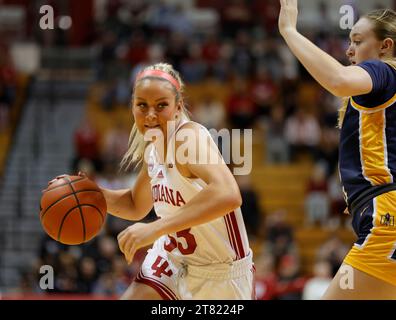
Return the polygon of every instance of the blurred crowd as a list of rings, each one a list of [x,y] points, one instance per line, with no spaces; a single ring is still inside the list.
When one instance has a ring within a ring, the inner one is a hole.
[[[290,53],[277,31],[277,18],[279,10],[279,0],[215,0],[196,0],[194,6],[185,5],[190,1],[132,1],[108,0],[102,16],[85,40],[87,45],[95,47],[98,53],[93,65],[96,80],[104,89],[98,98],[100,110],[110,113],[121,106],[127,109],[130,103],[132,85],[137,72],[149,64],[164,61],[172,64],[181,74],[188,87],[209,83],[225,84],[229,89],[224,96],[205,94],[188,102],[193,119],[210,128],[257,128],[262,135],[263,161],[268,164],[288,164],[305,161],[313,164],[312,175],[306,187],[305,200],[305,227],[317,226],[331,231],[349,224],[348,217],[342,215],[345,206],[337,172],[338,146],[337,110],[341,102],[319,87]],[[257,276],[256,291],[258,299],[319,299],[339,267],[349,247],[336,236],[331,236],[316,252],[311,275],[301,272],[301,261],[292,225],[287,222],[288,211],[262,212],[259,202],[261,195],[254,189],[248,176],[237,178],[243,199],[242,210],[250,238],[262,243],[255,259]],[[36,267],[45,264],[56,266],[55,293],[91,293],[117,298],[127,287],[137,272],[145,253],[144,249],[140,251],[132,265],[128,266],[117,248],[116,235],[131,222],[108,216],[105,230],[91,242],[77,247],[64,246],[46,237],[42,241]],[[133,182],[135,174],[118,172],[119,163],[126,149],[130,128],[120,123],[102,133],[90,118],[86,116],[74,134],[75,157],[70,165],[71,172],[84,171],[102,186],[115,189],[129,187]],[[340,33],[328,23],[319,23],[316,28],[304,30],[304,34],[339,61],[346,64],[345,51],[347,47],[346,34]],[[6,57],[0,54],[0,131],[2,115],[13,98],[12,70],[7,69]],[[41,292],[34,277],[40,274],[36,271],[24,274],[20,291]],[[41,39],[43,46],[67,45],[67,31],[62,31],[59,39]],[[327,3],[323,0],[319,6],[320,21],[329,21]],[[147,221],[157,218],[152,211]]]
[[[323,90],[306,74],[286,47],[277,32],[277,13],[279,9],[279,1],[253,1],[235,0],[230,2],[216,1],[208,7],[216,18],[205,27],[204,23],[197,28],[197,22],[192,19],[193,15],[183,3],[162,1],[154,5],[150,2],[140,1],[128,2],[108,1],[107,16],[97,29],[95,46],[99,49],[95,67],[98,82],[105,83],[105,89],[99,98],[102,109],[110,111],[120,105],[129,106],[134,76],[144,66],[161,61],[169,62],[180,72],[188,87],[206,83],[224,83],[229,87],[225,95],[203,94],[196,99],[187,100],[194,119],[210,128],[262,128],[267,163],[291,163],[307,155],[315,162],[321,162],[325,167],[326,177],[332,176],[337,166],[337,110],[341,102]],[[342,62],[346,62],[345,53],[347,42],[343,36],[330,31],[328,26],[321,25],[313,32],[307,32],[310,38]],[[196,1],[196,9],[205,9],[210,4],[203,1]],[[324,1],[321,6],[322,14],[326,17],[326,6]]]
[[[146,252],[142,249],[138,251],[134,260],[133,264],[128,266],[125,259],[120,253],[116,239],[116,234],[120,231],[118,226],[113,225],[109,222],[110,218],[107,222],[105,230],[93,240],[86,244],[75,246],[67,246],[59,243],[46,236],[42,240],[39,251],[39,257],[34,263],[34,270],[25,272],[22,278],[19,290],[24,293],[34,293],[41,294],[45,293],[70,294],[92,294],[107,298],[117,298],[124,292],[136,275]],[[41,275],[40,267],[44,265],[53,266],[55,282],[46,291],[39,287]],[[127,224],[123,223],[121,227],[126,227]]]

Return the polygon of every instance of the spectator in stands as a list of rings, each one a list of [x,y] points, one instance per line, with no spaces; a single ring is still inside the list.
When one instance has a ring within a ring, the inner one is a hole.
[[[278,88],[274,81],[271,78],[268,72],[267,67],[263,65],[259,65],[256,69],[256,75],[253,82],[251,86],[251,93],[259,116],[263,117],[263,118],[268,120],[270,116],[271,108],[275,102],[278,94]]]
[[[11,110],[15,102],[17,86],[17,74],[6,46],[0,46],[0,133],[4,132],[5,130],[9,128],[10,124]]]
[[[94,285],[97,279],[98,273],[97,275],[96,263],[94,259],[90,257],[83,257],[78,263],[78,273],[77,284],[78,292],[81,293],[92,293]]]
[[[123,5],[122,1],[114,0],[112,1],[108,1],[105,6],[105,19],[103,23],[103,29],[105,30],[109,30],[119,37],[121,36],[125,27],[125,24],[121,21],[121,17],[118,13],[122,11]]]
[[[296,253],[296,247],[294,241],[293,228],[286,222],[287,212],[284,210],[279,210],[267,216],[266,223],[266,238],[268,245],[268,249],[274,257],[276,266],[278,264],[282,256],[289,254]]]
[[[165,1],[155,1],[157,2],[152,2],[149,6],[147,10],[146,17],[146,23],[150,31],[154,34],[161,37],[168,35],[170,28],[169,24],[171,20],[172,14],[172,8],[171,4],[170,4]]]
[[[289,92],[293,90],[293,85],[300,81],[299,76],[299,66],[297,61],[286,45],[281,43],[277,43],[278,51],[277,49],[278,56],[281,62],[281,72],[279,80],[279,83],[284,84],[282,90],[281,88],[282,95],[285,95],[285,90],[287,87]]]
[[[168,40],[168,44],[166,50],[166,56],[169,61],[174,65],[176,69],[181,69],[181,62],[188,57],[188,41],[191,39],[186,38],[184,34],[180,33],[171,33]]]
[[[101,104],[102,110],[106,111],[110,111],[114,110],[118,106],[128,106],[130,99],[130,93],[129,80],[127,76],[122,77],[120,74],[120,77],[109,82],[108,81],[108,86],[101,99]]]
[[[116,281],[115,276],[112,272],[108,271],[100,275],[100,276],[93,289],[93,293],[97,295],[104,296],[112,297],[116,295],[117,294],[116,289]]]
[[[236,35],[235,43],[234,41],[233,45],[233,49],[231,57],[231,66],[233,71],[237,76],[242,78],[249,79],[251,74],[253,73],[254,68],[253,61],[253,57],[251,51],[251,46],[252,40],[250,35],[247,31],[239,30]]]
[[[115,98],[115,102],[117,106],[123,106],[127,108],[129,107],[130,99],[131,98],[128,74],[125,74],[125,76],[120,77],[117,82],[116,87]]]
[[[342,102],[341,99],[330,94],[326,90],[321,90],[320,94],[318,98],[323,106],[320,111],[320,116],[319,114],[321,124],[323,127],[336,129],[338,122],[338,109]]]
[[[76,277],[75,273],[70,273],[63,271],[59,273],[58,273],[55,280],[54,289],[54,290],[50,292],[56,293],[73,294],[74,294],[78,292],[77,284],[76,281]]]
[[[57,270],[57,274],[56,279],[54,285],[54,292],[61,293],[77,293],[78,291],[77,280],[78,276],[77,267],[77,261],[75,257],[68,252],[64,251],[59,254],[59,264]]]
[[[118,119],[110,129],[105,132],[103,139],[103,143],[101,151],[101,157],[103,162],[115,164],[120,162],[124,153],[125,153],[128,145],[129,132],[124,122]]]
[[[318,146],[316,156],[315,158],[316,162],[321,162],[325,167],[325,173],[328,178],[338,167],[338,152],[339,130],[335,126],[331,127],[323,126],[321,132],[321,136],[320,143]]]
[[[84,172],[90,179],[95,180],[96,180],[96,177],[97,173],[94,166],[93,162],[90,160],[85,158],[81,158],[76,165],[76,168],[74,172]]]
[[[324,260],[328,261],[331,265],[331,270],[333,278],[342,264],[344,258],[348,252],[348,247],[337,235],[333,234],[326,242],[321,245],[318,251],[317,256],[317,260]]]
[[[117,189],[126,187],[124,181],[121,176],[117,176],[117,164],[119,163],[112,161],[105,161],[103,164],[103,169],[95,178],[95,182],[100,185],[109,189],[115,190]]]
[[[132,266],[130,267],[129,268],[125,260],[122,256],[118,255],[113,259],[112,269],[117,281],[120,285],[120,286],[124,286],[124,289],[123,289],[119,292],[122,293],[126,290],[133,278],[137,275],[138,271],[138,270],[132,268]],[[139,258],[139,253],[136,260],[138,263],[140,269],[140,264],[141,264],[143,260]]]
[[[279,0],[268,0],[264,1],[260,0],[252,0],[252,7],[254,13],[255,13],[253,17],[257,24],[261,24],[264,28],[264,32],[268,35],[272,35],[277,33],[278,31],[277,29],[278,23],[277,19],[279,11]]]
[[[129,79],[129,88],[132,86],[135,80],[136,75],[143,69],[148,66],[152,64],[154,64],[164,60],[165,52],[165,48],[163,47],[165,46],[160,43],[153,43],[148,45],[147,54],[146,60],[141,61],[141,62],[133,66],[132,67]]]
[[[202,45],[202,56],[209,68],[211,69],[216,66],[216,65],[220,60],[220,56],[221,44],[222,40],[219,36],[217,30],[212,30],[204,37]]]
[[[198,83],[203,81],[207,73],[207,65],[202,56],[202,49],[201,44],[197,41],[192,41],[188,46],[188,56],[181,62],[180,66],[180,70],[186,82],[191,83]]]
[[[101,274],[107,272],[111,271],[112,267],[112,261],[116,256],[118,251],[118,247],[115,239],[109,236],[105,235],[101,235],[98,240],[98,248],[97,257],[95,258],[98,270]]]
[[[256,112],[256,108],[250,94],[248,93],[246,80],[242,78],[237,78],[234,82],[234,89],[228,100],[226,107],[230,122],[232,128],[237,128],[242,129],[251,128],[255,120]]]
[[[286,254],[281,257],[278,268],[278,281],[276,289],[277,296],[277,300],[302,300],[302,291],[304,287],[306,282],[306,278],[300,275],[300,267],[298,259],[296,255],[292,254]]]
[[[218,45],[220,46],[219,51],[219,56],[217,60],[212,64],[208,71],[208,75],[213,77],[218,80],[223,81],[229,81],[233,68],[231,59],[233,54],[234,47],[233,46],[233,42],[229,40],[224,40]]]
[[[317,163],[312,171],[312,175],[308,182],[306,190],[305,202],[306,218],[306,225],[311,226],[318,222],[320,223],[322,227],[327,227],[330,206],[329,202],[328,189],[325,167],[321,163]]]
[[[146,35],[143,31],[139,30],[133,32],[131,36],[129,41],[128,48],[124,57],[129,64],[130,66],[134,66],[138,64],[147,59],[148,49],[148,42],[146,36]]]
[[[7,47],[0,46],[0,83],[4,86],[3,91],[3,95],[8,99],[8,103],[11,105],[13,104],[16,97],[17,79],[17,73],[14,66],[11,56]]]
[[[260,44],[254,44],[253,48],[255,49],[253,52],[254,58],[256,62],[256,68],[257,68],[263,65],[266,67],[268,73],[272,80],[278,83],[285,77],[285,72],[287,68],[290,68],[289,64],[291,63],[287,60],[287,56],[281,51],[282,47],[279,43],[276,38],[270,37],[272,38],[263,38]]]
[[[256,192],[253,188],[251,181],[251,177],[247,175],[240,175],[236,176],[236,180],[239,186],[242,198],[242,204],[241,209],[248,234],[250,238],[254,238],[263,235],[264,231],[263,218],[263,214],[261,213],[258,194]]]
[[[333,173],[328,180],[328,192],[330,204],[330,224],[335,230],[339,226],[344,226],[350,229],[351,223],[351,219],[350,215],[345,213],[346,205],[339,176],[338,167]]]
[[[39,245],[39,250],[38,255],[42,264],[45,264],[53,266],[55,268],[57,268],[59,263],[58,260],[59,255],[61,252],[66,250],[67,246],[62,244],[58,242],[57,242],[51,238],[46,234],[42,237],[40,244]]]
[[[297,160],[301,154],[307,154],[311,156],[311,158],[315,158],[320,140],[321,132],[319,124],[317,119],[313,115],[309,114],[302,108],[297,108],[296,113],[292,116],[286,121],[286,137],[290,146],[290,155],[292,160]]]
[[[10,118],[11,102],[9,97],[7,94],[6,90],[6,86],[2,83],[0,78],[0,133],[2,133],[6,131],[9,127],[10,123]]]
[[[285,134],[285,114],[284,109],[282,104],[276,103],[270,111],[270,118],[266,126],[265,139],[266,155],[266,159],[268,163],[288,163],[290,159],[289,154],[289,146]]]
[[[255,278],[256,300],[274,300],[276,297],[277,283],[278,279],[277,275],[275,271],[275,263],[274,258],[271,254],[267,252],[263,252],[260,256],[255,259],[256,273]]]
[[[302,300],[320,300],[330,284],[332,279],[332,266],[328,261],[324,260],[319,260],[321,261],[317,261],[313,267],[313,276],[305,284],[302,295]]]
[[[193,32],[193,27],[188,10],[184,2],[180,2],[174,4],[171,8],[171,15],[168,21],[170,32],[175,33],[182,33],[185,37],[190,38]]]
[[[230,38],[234,37],[239,30],[250,27],[252,22],[252,14],[246,0],[232,0],[223,8],[222,12],[222,20],[223,32],[225,36]]]
[[[287,79],[283,78],[280,84],[280,93],[281,91],[282,95],[280,98],[285,111],[285,115],[289,118],[294,115],[296,111],[298,108],[297,98],[298,86],[298,82],[294,79]]]
[[[125,261],[121,256],[117,255],[112,259],[112,265],[110,270],[103,273],[101,275],[95,284],[93,288],[93,293],[100,295],[108,296],[113,298],[120,297],[125,291],[128,287],[132,278],[136,275],[144,258],[145,257],[140,255],[140,249],[135,258],[131,268],[132,272],[130,274],[127,265]]]
[[[78,162],[82,159],[87,159],[93,162],[96,171],[101,171],[101,162],[99,140],[100,138],[99,133],[95,127],[93,122],[89,117],[85,117],[81,122],[74,134],[74,139],[75,151],[76,155],[72,166],[75,172]]]
[[[95,69],[97,73],[97,80],[106,80],[110,78],[112,65],[116,57],[115,53],[117,44],[117,37],[115,33],[109,30],[107,30],[100,35],[99,50],[98,59],[95,65],[96,65]]]
[[[111,271],[106,272],[102,273],[98,280],[95,284],[93,289],[93,293],[100,295],[108,296],[113,298],[120,297],[124,291],[128,288],[130,279],[127,274],[126,269],[127,271],[126,264],[119,255],[112,259],[112,267]]]
[[[194,109],[193,116],[195,120],[205,126],[206,128],[219,130],[225,127],[226,117],[225,108],[221,101],[217,99],[209,93],[208,94],[202,95],[201,98],[196,105]]]

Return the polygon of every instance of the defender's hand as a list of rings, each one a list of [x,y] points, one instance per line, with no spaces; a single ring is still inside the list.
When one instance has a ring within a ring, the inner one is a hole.
[[[285,31],[290,30],[296,30],[297,23],[298,9],[298,1],[296,0],[280,0],[281,7],[278,22],[279,30],[282,35]]]

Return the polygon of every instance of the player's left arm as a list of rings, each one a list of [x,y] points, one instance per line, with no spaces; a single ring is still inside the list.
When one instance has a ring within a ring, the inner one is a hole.
[[[207,185],[195,196],[178,210],[175,214],[164,217],[149,224],[136,224],[128,228],[121,233],[118,238],[121,250],[125,254],[129,263],[137,249],[153,242],[158,238],[163,235],[172,233],[206,223],[223,216],[241,206],[242,200],[239,188],[232,174],[224,162],[218,149],[213,140],[209,139],[205,142],[199,141],[199,136],[201,133],[198,124],[190,123],[182,128],[193,130],[195,134],[190,137],[197,146],[199,151],[193,155],[189,155],[196,161],[190,161],[182,165],[177,165],[181,172],[188,177],[199,178],[203,180]],[[208,154],[212,157],[211,163],[199,163],[199,156],[201,152]]]

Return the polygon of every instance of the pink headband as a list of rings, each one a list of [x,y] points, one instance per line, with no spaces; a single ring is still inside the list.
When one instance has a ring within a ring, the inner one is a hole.
[[[146,77],[157,77],[162,78],[170,82],[177,90],[178,91],[180,91],[180,85],[178,81],[172,76],[164,71],[158,70],[148,69],[150,70],[146,70],[139,73],[136,78],[136,81],[138,81]]]

